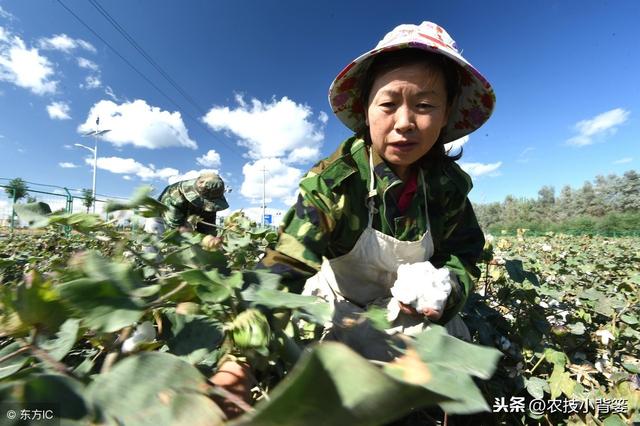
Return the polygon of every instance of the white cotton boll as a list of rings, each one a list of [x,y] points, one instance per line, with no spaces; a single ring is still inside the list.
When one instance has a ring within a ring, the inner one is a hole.
[[[418,299],[422,291],[421,286],[425,279],[431,276],[436,270],[429,261],[417,263],[399,265],[397,273],[397,278],[391,290],[392,295],[401,302],[407,304],[411,304]]]
[[[392,297],[389,301],[388,305],[387,306],[387,321],[394,321],[398,316],[400,312],[400,307],[398,299],[394,297]]]
[[[397,274],[397,279],[392,287],[391,292],[395,299],[405,304],[413,306],[416,310],[421,311],[427,308],[432,308],[442,311],[448,297],[451,292],[452,285],[450,273],[447,268],[436,269],[429,261],[411,264],[404,264],[399,266]]]
[[[594,333],[601,338],[601,341],[603,345],[608,345],[609,341],[611,340],[611,341],[615,340],[615,338],[613,334],[608,330],[604,329],[599,330]]]
[[[431,308],[440,311],[442,311],[451,292],[452,286],[451,277],[449,271],[445,267],[440,269],[436,269],[422,288],[422,293],[418,298],[416,308],[419,311],[423,311],[428,308]]]
[[[137,348],[140,344],[152,342],[156,337],[155,329],[153,325],[150,321],[145,321],[137,326],[132,336],[124,341],[122,345],[122,352],[127,353],[131,352]]]

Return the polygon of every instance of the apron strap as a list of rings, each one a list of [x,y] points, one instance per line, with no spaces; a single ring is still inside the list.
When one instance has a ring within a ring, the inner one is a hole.
[[[370,148],[369,153],[370,177],[369,190],[367,195],[368,217],[368,228],[372,227],[373,216],[375,211],[374,202],[374,198],[377,193],[375,189],[375,184],[373,168],[372,152]]]
[[[425,217],[427,225],[427,231],[430,235],[431,233],[431,229],[429,216],[428,211],[427,195],[427,191],[426,182],[424,176],[424,172],[421,168],[420,171],[420,176],[423,189],[424,200],[425,212]]]

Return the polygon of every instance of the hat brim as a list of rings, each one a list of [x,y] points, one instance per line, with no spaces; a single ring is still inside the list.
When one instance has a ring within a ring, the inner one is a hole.
[[[227,200],[223,197],[212,200],[204,200],[204,210],[207,211],[219,211],[227,209],[229,206]]]
[[[468,62],[456,51],[443,45],[436,40],[425,38],[424,42],[402,42],[370,50],[357,58],[341,71],[334,80],[329,89],[329,101],[335,115],[349,128],[355,132],[361,131],[364,127],[366,105],[362,103],[359,81],[366,73],[374,57],[380,54],[397,50],[412,48],[446,56],[459,66],[460,74],[460,85],[458,97],[452,105],[448,122],[443,134],[443,142],[451,142],[469,134],[484,124],[492,114],[495,104],[495,94],[489,82]]]

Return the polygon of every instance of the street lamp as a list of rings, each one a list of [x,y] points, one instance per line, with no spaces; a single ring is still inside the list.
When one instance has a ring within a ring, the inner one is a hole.
[[[96,120],[96,129],[81,136],[85,137],[94,136],[94,148],[93,148],[77,143],[73,145],[77,146],[82,147],[92,152],[94,156],[93,169],[92,195],[93,199],[93,213],[95,213],[96,205],[96,184],[97,162],[97,145],[98,137],[112,130],[109,129],[101,130],[98,129],[99,121],[99,116]]]

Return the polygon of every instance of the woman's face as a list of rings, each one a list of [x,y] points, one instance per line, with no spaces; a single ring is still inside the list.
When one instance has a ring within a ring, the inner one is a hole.
[[[447,124],[448,108],[444,77],[440,71],[432,69],[425,64],[418,63],[383,72],[375,78],[370,92],[366,114],[366,122],[369,128],[373,148],[380,154],[403,181],[408,177],[410,166],[427,153],[436,142],[443,127]]]

